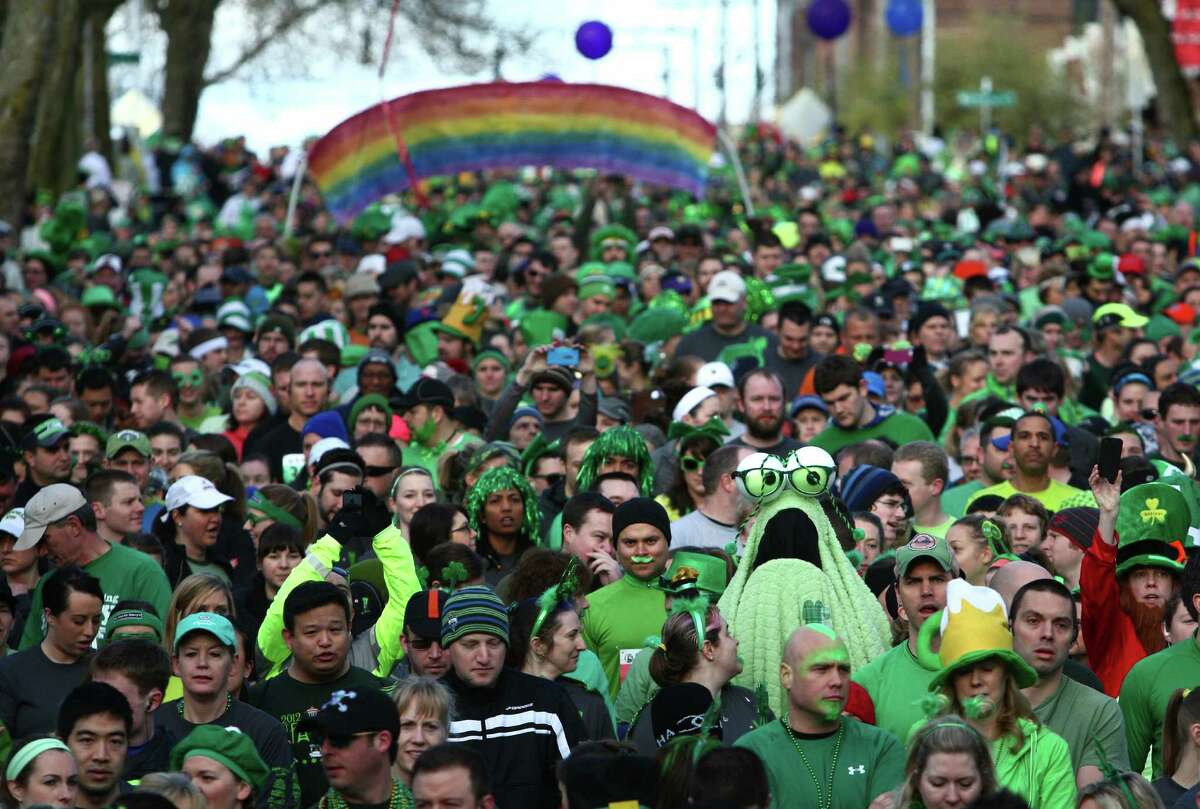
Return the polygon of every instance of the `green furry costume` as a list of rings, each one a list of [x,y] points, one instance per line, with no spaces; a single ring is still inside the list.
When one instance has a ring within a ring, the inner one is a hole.
[[[831,455],[817,447],[806,447],[783,459],[758,452],[741,461],[736,477],[745,494],[758,501],[756,520],[737,571],[718,604],[739,642],[744,668],[735,683],[753,689],[760,684],[766,687],[771,709],[779,716],[786,713],[786,698],[780,683],[779,668],[785,644],[792,631],[803,624],[820,623],[830,625],[845,642],[853,668],[861,667],[890,647],[890,630],[886,615],[843,551],[829,514],[834,514],[831,501],[822,505],[837,469]],[[767,550],[761,548],[769,530],[773,533]],[[761,549],[768,561],[758,564]]]

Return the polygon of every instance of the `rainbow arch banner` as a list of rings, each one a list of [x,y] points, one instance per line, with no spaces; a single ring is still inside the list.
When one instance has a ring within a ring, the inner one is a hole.
[[[472,171],[539,166],[567,169],[590,168],[629,176],[702,196],[716,136],[715,127],[695,111],[655,96],[612,86],[555,82],[477,84],[416,93],[379,103],[345,120],[313,145],[308,156],[308,168],[333,215],[344,224],[383,195],[405,191],[422,179]]]

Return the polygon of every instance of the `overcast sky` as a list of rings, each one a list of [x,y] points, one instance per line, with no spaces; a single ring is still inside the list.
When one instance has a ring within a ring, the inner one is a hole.
[[[498,23],[541,32],[531,53],[506,61],[503,78],[512,81],[536,80],[550,72],[569,82],[593,82],[622,86],[670,98],[716,121],[721,99],[713,78],[720,61],[720,0],[608,0],[602,3],[565,0],[549,3],[491,0],[489,6]],[[208,88],[202,96],[195,136],[204,144],[236,133],[246,135],[252,147],[262,150],[273,144],[297,144],[308,134],[323,134],[345,118],[384,99],[420,90],[491,80],[490,72],[474,75],[445,73],[413,44],[399,37],[383,83],[376,78],[377,65],[363,66],[355,54],[305,52],[302,69],[290,67],[287,60],[273,59],[269,69],[274,79],[268,82],[255,72]],[[745,120],[751,108],[753,93],[754,0],[730,0],[728,19],[728,113],[731,121]],[[162,37],[143,28],[143,63],[139,68],[112,72],[117,91],[138,83],[153,99],[160,74]],[[599,18],[614,30],[614,46],[609,55],[595,63],[575,51],[574,30],[582,21]],[[224,4],[218,17],[210,68],[227,62],[237,50],[235,44],[246,29],[235,4]],[[760,0],[760,62],[770,82],[774,49],[774,0]],[[134,27],[129,20],[119,20],[113,48],[131,44],[122,38]],[[383,31],[375,39],[376,54],[383,49]],[[670,68],[669,86],[664,87],[664,65]]]

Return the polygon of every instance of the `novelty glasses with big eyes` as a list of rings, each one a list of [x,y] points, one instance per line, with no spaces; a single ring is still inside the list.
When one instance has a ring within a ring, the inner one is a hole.
[[[746,496],[756,500],[766,500],[778,494],[787,481],[797,493],[814,498],[826,492],[836,476],[836,466],[832,457],[825,450],[811,446],[797,450],[784,459],[764,453],[755,453],[742,460],[734,474],[740,488]]]
[[[172,372],[172,376],[178,387],[196,387],[202,384],[204,380],[202,369],[196,368],[191,371],[186,373],[176,371]]]

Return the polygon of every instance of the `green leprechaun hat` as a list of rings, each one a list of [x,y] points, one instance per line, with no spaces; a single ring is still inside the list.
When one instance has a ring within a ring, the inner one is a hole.
[[[1179,491],[1166,483],[1154,482],[1133,486],[1121,495],[1116,525],[1118,541],[1116,574],[1120,576],[1137,566],[1159,567],[1178,572],[1183,570],[1186,557],[1184,541],[1188,536],[1190,510],[1187,501]]]

